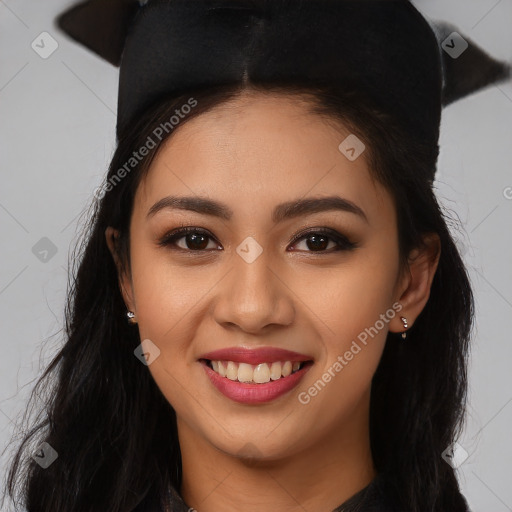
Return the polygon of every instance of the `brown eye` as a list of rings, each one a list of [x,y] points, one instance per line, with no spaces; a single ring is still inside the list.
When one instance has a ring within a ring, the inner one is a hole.
[[[213,237],[207,232],[198,228],[185,228],[172,232],[159,241],[159,246],[175,246],[186,251],[203,251],[208,248],[209,241],[212,240],[214,246],[209,248],[214,249],[219,246],[213,242]],[[181,245],[177,242],[184,239]]]
[[[295,247],[298,241],[305,240],[305,249],[297,249],[300,250],[304,250],[307,252],[329,252],[327,253],[334,252],[341,250],[349,250],[355,248],[356,244],[350,241],[344,236],[337,232],[326,228],[320,228],[313,231],[302,233],[296,237],[293,243]],[[329,242],[334,244],[329,247]]]
[[[329,243],[333,241],[328,236],[316,234],[311,234],[304,238],[306,247],[310,250],[314,252],[326,250],[329,245]],[[336,246],[335,242],[333,246]]]

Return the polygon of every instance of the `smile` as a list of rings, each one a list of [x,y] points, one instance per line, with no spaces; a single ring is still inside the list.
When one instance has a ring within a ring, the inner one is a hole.
[[[291,361],[262,363],[256,365],[252,365],[247,363],[239,363],[232,361],[206,361],[210,368],[222,377],[235,381],[246,383],[255,383],[259,384],[266,383],[286,377],[298,371],[306,363],[297,361],[292,363]]]
[[[245,347],[236,346],[217,350],[203,354],[198,359],[213,386],[225,396],[233,401],[246,404],[257,404],[271,401],[287,393],[296,387],[313,364],[313,358],[309,355],[274,347],[259,347],[250,349]]]

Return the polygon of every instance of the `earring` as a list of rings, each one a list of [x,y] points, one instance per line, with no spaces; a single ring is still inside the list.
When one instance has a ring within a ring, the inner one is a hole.
[[[126,315],[128,320],[128,323],[132,324],[136,324],[137,322],[136,318],[135,320],[135,316],[134,312],[130,311],[127,311]]]
[[[404,317],[400,317],[403,323],[404,329],[407,329],[408,327],[407,319]],[[404,340],[407,338],[407,333],[405,330],[401,335]]]

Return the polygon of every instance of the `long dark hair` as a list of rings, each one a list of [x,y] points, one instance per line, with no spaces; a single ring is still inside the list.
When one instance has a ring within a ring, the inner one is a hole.
[[[118,272],[105,242],[105,228],[112,226],[120,231],[117,248],[123,267],[120,272],[129,270],[129,225],[135,191],[163,142],[187,121],[236,96],[248,86],[263,93],[282,93],[305,99],[311,111],[331,122],[341,121],[366,144],[372,175],[390,191],[397,211],[401,264],[405,267],[408,251],[422,244],[425,233],[437,233],[441,241],[441,255],[428,302],[411,329],[406,344],[389,332],[383,356],[372,381],[370,412],[370,435],[374,465],[386,484],[386,491],[400,509],[415,512],[465,510],[454,471],[440,456],[461,434],[466,403],[468,346],[474,314],[473,298],[467,273],[449,230],[450,218],[436,200],[432,179],[439,148],[433,148],[395,124],[394,119],[380,111],[358,91],[300,87],[292,84],[234,85],[191,90],[153,106],[120,138],[106,178],[111,182],[137,149],[145,145],[149,136],[192,97],[197,103],[173,130],[168,131],[140,163],[92,202],[87,226],[71,258],[76,264],[69,279],[64,344],[35,386],[29,401],[39,398],[44,404],[34,425],[26,431],[10,467],[6,488],[12,500],[22,500],[28,512],[101,511],[130,512],[150,493],[163,497],[169,485],[181,489],[181,461],[174,410],[157,387],[148,370],[132,353],[140,343],[137,328],[126,323],[126,308],[119,287]],[[45,441],[59,454],[57,460],[44,470],[30,456]]]

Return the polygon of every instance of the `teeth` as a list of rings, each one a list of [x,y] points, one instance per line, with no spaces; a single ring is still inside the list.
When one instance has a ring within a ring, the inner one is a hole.
[[[226,369],[225,362],[219,361],[218,362],[218,372],[222,377],[226,377]],[[215,368],[214,369],[215,371]]]
[[[273,362],[270,369],[270,377],[272,380],[276,380],[280,378],[281,378],[281,363],[279,362]]]
[[[251,365],[249,364],[243,363],[239,363],[237,377],[238,375],[238,381],[243,382],[251,382],[253,378],[253,373],[254,373]],[[231,362],[227,364],[231,364],[235,365],[236,364]]]
[[[266,383],[270,381],[270,370],[267,363],[262,363],[262,364],[258,364],[254,370],[253,374],[253,378],[252,380],[256,383]]]
[[[229,361],[227,364],[227,368],[226,377],[230,379],[231,380],[237,380],[238,376],[238,368],[235,362]]]
[[[289,361],[268,363],[262,363],[257,365],[253,365],[245,363],[239,363],[231,361],[211,361],[211,366],[214,371],[223,377],[229,378],[231,380],[246,383],[267,383],[272,380],[276,380],[282,377],[286,377],[300,369],[302,364],[301,362],[293,362]]]

